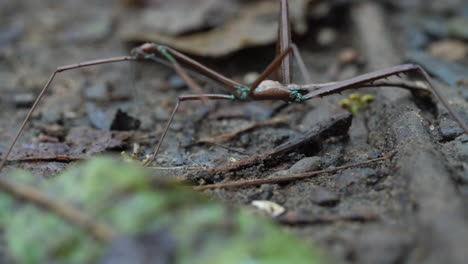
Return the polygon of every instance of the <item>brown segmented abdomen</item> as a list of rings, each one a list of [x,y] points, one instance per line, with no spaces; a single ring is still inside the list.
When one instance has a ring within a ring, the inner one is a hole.
[[[289,89],[285,88],[282,84],[276,81],[268,80],[266,80],[261,82],[259,86],[255,89],[252,95],[253,99],[258,100],[282,100],[289,101],[290,96],[290,92]]]

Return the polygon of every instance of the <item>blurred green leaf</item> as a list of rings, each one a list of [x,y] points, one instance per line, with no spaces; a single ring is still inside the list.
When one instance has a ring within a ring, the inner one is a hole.
[[[239,210],[213,202],[187,188],[161,180],[152,180],[147,170],[140,167],[106,158],[97,158],[91,161],[77,165],[52,179],[40,180],[24,172],[15,173],[12,177],[17,183],[32,184],[50,196],[84,210],[101,222],[108,224],[125,237],[157,230],[168,232],[175,241],[175,263],[323,263],[313,249],[308,245],[286,235],[269,221],[259,219]],[[96,262],[101,259],[107,246],[96,241],[88,234],[54,214],[37,208],[23,201],[17,201],[3,192],[0,196],[0,205],[5,209],[0,211],[0,220],[5,232],[8,249],[11,255],[20,263],[87,263]]]

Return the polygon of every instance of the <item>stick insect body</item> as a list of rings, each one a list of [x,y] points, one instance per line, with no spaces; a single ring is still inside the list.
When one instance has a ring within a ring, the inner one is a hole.
[[[169,127],[178,109],[181,102],[197,100],[205,101],[210,100],[250,101],[267,100],[280,100],[293,103],[301,103],[308,100],[333,94],[346,90],[364,87],[398,87],[406,89],[415,94],[427,94],[427,90],[418,86],[405,83],[395,83],[384,81],[388,77],[410,72],[419,72],[429,85],[432,91],[464,131],[468,135],[468,127],[440,93],[431,80],[428,73],[420,66],[416,64],[403,64],[371,72],[342,81],[317,84],[312,83],[297,47],[291,40],[287,0],[280,0],[280,13],[276,57],[252,85],[246,86],[234,81],[169,47],[153,43],[147,43],[133,49],[130,56],[126,56],[90,61],[59,67],[52,74],[28,113],[15,136],[0,164],[0,170],[4,167],[13,148],[35,109],[57,74],[64,71],[95,65],[124,61],[139,60],[152,60],[159,61],[161,57],[167,60],[186,83],[196,94],[179,96],[169,119],[151,157],[145,162],[145,166],[151,164],[156,158]],[[180,63],[220,83],[230,90],[230,94],[204,94],[198,84],[189,76]],[[296,61],[300,69],[303,78],[308,84],[299,85],[292,83],[292,58]],[[276,80],[265,80],[273,72]]]

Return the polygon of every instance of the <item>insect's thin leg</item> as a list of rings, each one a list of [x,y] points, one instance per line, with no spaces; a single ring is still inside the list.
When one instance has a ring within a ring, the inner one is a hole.
[[[154,152],[150,159],[145,162],[144,166],[147,166],[153,162],[156,158],[158,153],[159,153],[160,147],[164,139],[175,114],[179,108],[180,102],[190,100],[201,100],[206,102],[210,99],[220,99],[231,100],[235,98],[231,95],[213,94],[202,94],[200,93],[196,95],[184,96],[179,96],[176,104],[168,121],[161,137],[159,141],[154,150]],[[187,73],[179,64],[175,59],[165,53],[166,51],[169,52],[169,48],[164,47],[159,49],[162,54],[171,62],[175,70],[191,89],[197,91],[201,92],[201,88],[198,85]],[[176,53],[171,53],[172,56]]]
[[[173,60],[171,62],[174,68],[177,73],[186,83],[189,87],[197,93],[197,95],[201,96],[201,99],[206,106],[210,106],[208,99],[208,98],[202,96],[203,94],[202,90],[200,87],[187,73],[180,65],[177,61]]]
[[[231,89],[231,91],[236,92],[238,88],[243,86],[242,84],[238,83],[231,79],[225,76],[220,73],[215,71],[200,63],[169,47],[165,47],[170,54],[181,62],[188,65],[195,70],[222,84]]]
[[[134,60],[135,58],[131,56],[123,56],[121,57],[109,58],[83,62],[59,67],[52,73],[47,82],[39,94],[30,110],[25,118],[22,123],[16,134],[5,155],[4,155],[0,164],[0,172],[5,165],[7,161],[7,159],[11,152],[18,139],[22,133],[26,125],[41,99],[48,89],[51,83],[57,74],[58,73],[69,70],[96,65],[124,61],[130,60]]]
[[[254,91],[261,82],[271,73],[276,69],[277,69],[282,61],[291,50],[293,48],[289,47],[287,49],[280,54],[280,56],[276,57],[272,62],[256,80],[250,87],[249,94],[250,95],[252,95]]]
[[[307,83],[311,83],[312,79],[306,67],[297,45],[294,43],[291,44],[292,51],[294,56],[293,57],[298,66],[302,76],[304,82]],[[270,114],[270,116],[274,116],[284,109],[290,105],[292,105],[288,102],[284,102],[284,104],[280,106],[273,110]],[[278,70],[277,70],[273,73],[277,73]],[[278,80],[278,78],[275,79]],[[301,88],[303,88],[302,85]]]
[[[292,42],[291,37],[291,33],[289,17],[289,9],[287,0],[280,0],[280,6],[279,29],[279,37],[278,35],[279,43],[279,53],[283,52],[291,46]],[[291,58],[288,54],[283,60],[281,64],[281,82],[284,84],[288,84],[292,82],[292,67]]]
[[[309,92],[302,99],[307,100],[317,97],[321,97],[343,91],[349,89],[363,87],[365,84],[394,75],[407,72],[416,71],[421,74],[429,85],[432,91],[460,126],[464,130],[467,135],[468,133],[468,126],[463,121],[459,115],[455,112],[447,101],[442,95],[434,84],[429,75],[420,65],[414,64],[403,64],[379,70],[358,76],[342,81],[337,82],[319,89]]]
[[[280,54],[280,30],[279,32],[280,28],[278,25],[277,35],[278,35],[276,42],[275,49],[275,58],[279,56]],[[276,68],[273,73],[273,75],[272,80],[276,81],[280,81],[281,71],[280,73],[281,69],[280,68]]]
[[[301,72],[301,74],[303,78],[306,83],[311,83],[312,81],[312,79],[306,67],[301,54],[296,44],[294,43],[291,44],[291,45],[294,58]]]
[[[465,132],[468,136],[468,125],[465,124],[461,118],[452,108],[448,102],[443,96],[440,92],[438,88],[434,85],[432,80],[428,73],[419,65],[415,65],[417,70],[418,71],[423,75],[426,81],[432,89],[433,91],[445,107],[460,126]]]
[[[361,88],[384,87],[390,87],[403,88],[415,93],[424,95],[426,93],[431,92],[425,88],[420,85],[410,81],[402,80],[395,81],[383,80],[377,80],[374,82],[368,83],[364,83],[360,85],[356,88]],[[312,83],[299,86],[305,90],[315,90],[338,83],[340,81],[332,81],[334,82],[318,83]]]
[[[176,113],[177,112],[181,102],[185,101],[194,100],[201,100],[205,99],[205,100],[209,99],[218,100],[233,100],[233,96],[231,95],[217,94],[203,94],[201,95],[197,95],[179,96],[177,102],[165,127],[163,133],[160,138],[159,141],[154,149],[153,155],[144,163],[144,166],[147,166],[153,162],[156,158],[160,150],[160,148],[164,139]]]

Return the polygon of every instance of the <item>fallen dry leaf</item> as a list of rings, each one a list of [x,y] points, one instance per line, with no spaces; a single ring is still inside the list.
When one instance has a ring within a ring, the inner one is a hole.
[[[458,40],[454,40],[446,39],[444,40],[436,41],[430,45],[428,49],[430,54],[437,57],[451,61],[456,61],[460,60],[464,58],[468,55],[468,46],[465,42]]]
[[[107,131],[94,129],[89,127],[73,127],[70,131],[66,138],[66,142],[72,145],[75,151],[79,151],[88,154],[98,153],[106,150],[118,147],[124,145],[126,140],[130,138],[134,134],[131,132]]]
[[[200,56],[222,56],[247,47],[270,44],[277,40],[277,22],[279,11],[278,1],[261,1],[250,3],[240,7],[236,14],[230,15],[223,24],[206,31],[195,32],[187,35],[176,35],[172,33],[187,31],[193,31],[195,28],[180,24],[189,17],[188,21],[198,26],[198,30],[204,29],[202,19],[195,17],[205,15],[211,9],[204,5],[194,7],[189,11],[178,12],[180,19],[171,15],[171,21],[178,21],[175,25],[159,27],[156,22],[156,17],[166,17],[159,15],[162,11],[154,10],[148,10],[133,14],[122,26],[118,33],[124,41],[141,42],[155,42],[170,46],[181,51]],[[302,34],[307,31],[307,5],[313,0],[289,0],[291,24],[295,32]]]

